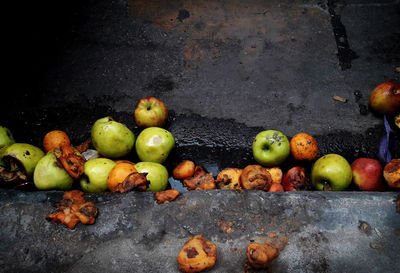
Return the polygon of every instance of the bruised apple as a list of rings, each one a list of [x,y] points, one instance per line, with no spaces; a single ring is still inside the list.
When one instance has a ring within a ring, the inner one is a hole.
[[[366,158],[357,158],[351,165],[353,176],[353,181],[361,190],[366,191],[379,191],[383,190],[383,183],[382,174],[383,168],[379,161],[374,159]]]
[[[304,167],[296,166],[288,170],[283,179],[282,184],[285,191],[297,191],[308,190],[312,187],[311,186]]]
[[[32,178],[33,173],[38,163],[44,156],[44,152],[39,148],[30,144],[24,143],[15,143],[8,146],[3,147],[0,152],[1,161],[0,168],[0,182],[4,180],[5,185],[12,186],[21,186],[27,183],[30,178]]]
[[[370,105],[373,110],[378,113],[384,115],[389,115],[398,113],[400,110],[400,87],[397,83],[391,82],[384,82],[379,85],[371,92],[369,100]]]
[[[147,190],[153,192],[157,192],[165,190],[168,184],[168,177],[169,177],[167,169],[162,165],[158,163],[152,162],[138,162],[138,163],[134,165],[134,166],[139,173],[144,173],[146,174],[146,178],[150,181],[150,184]]]
[[[137,154],[141,161],[151,162],[162,163],[166,160],[169,154],[175,145],[175,140],[172,134],[168,131],[162,128],[156,127],[150,127],[145,129],[140,133],[138,137],[135,145]]]

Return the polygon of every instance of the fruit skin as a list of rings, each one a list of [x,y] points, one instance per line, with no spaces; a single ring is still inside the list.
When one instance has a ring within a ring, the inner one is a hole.
[[[168,184],[168,177],[169,177],[167,169],[162,165],[158,163],[152,162],[140,162],[136,164],[135,165],[136,170],[140,173],[147,173],[146,179],[150,181],[150,183],[149,187],[146,191],[157,192],[165,190]]]
[[[42,190],[68,190],[72,187],[74,180],[57,161],[56,155],[52,152],[48,152],[45,156],[41,158],[36,167],[34,173],[33,177],[34,183],[37,189]]]
[[[378,160],[367,158],[357,158],[351,165],[353,177],[353,181],[361,190],[366,191],[383,191],[383,177],[382,179],[383,168],[381,164]]]
[[[143,98],[139,100],[134,111],[134,115],[135,123],[140,127],[160,127],[164,126],[168,116],[168,110],[166,106],[163,102],[158,99],[154,97],[146,97],[148,98]]]
[[[290,153],[290,147],[289,142],[286,136],[282,133],[278,131],[274,130],[266,130],[258,133],[253,142],[252,148],[254,157],[257,162],[266,167],[276,166],[284,162]]]
[[[288,170],[283,179],[282,184],[285,191],[298,191],[307,190],[311,188],[308,177],[307,178],[305,167],[295,166]]]
[[[132,162],[124,161],[118,161],[120,162],[116,162],[116,164],[112,169],[109,174],[107,179],[108,189],[113,192],[117,191],[116,190],[117,185],[123,182],[127,177],[129,175],[132,173],[137,172],[136,168]]]
[[[68,135],[63,131],[58,130],[55,130],[48,132],[45,136],[43,140],[43,146],[45,151],[47,152],[53,149],[58,148],[64,145],[70,146],[69,145],[71,144]]]
[[[141,132],[137,138],[136,143],[136,152],[141,161],[151,162],[162,163],[166,160],[170,152],[175,146],[175,140],[172,134],[168,131],[162,128],[156,127],[150,127],[145,129]]]
[[[85,162],[84,169],[84,174],[79,180],[82,190],[86,192],[103,192],[108,190],[108,186],[107,181],[109,173],[113,169],[116,164],[114,161],[106,158],[97,158],[95,159],[91,159]]]
[[[311,182],[314,187],[318,190],[333,191],[339,191],[344,190],[348,188],[352,181],[352,170],[350,165],[347,160],[343,157],[337,154],[327,154],[317,160],[314,164],[312,168],[311,175]]]
[[[25,143],[15,143],[6,147],[2,152],[3,157],[10,156],[20,161],[24,167],[28,177],[31,177],[33,173],[36,166],[41,158],[45,155],[43,151],[39,148],[33,145]]]
[[[391,82],[384,82],[379,85],[371,92],[369,100],[370,105],[373,111],[383,115],[389,115],[398,113],[400,110],[400,87],[397,83]]]
[[[300,161],[311,161],[315,160],[318,154],[318,147],[317,142],[311,135],[304,133],[301,133],[294,135],[290,142],[290,147],[291,153],[294,159]]]
[[[270,189],[269,188],[268,192],[283,192],[284,190],[283,186],[281,185],[283,184],[277,183],[272,183]]]
[[[0,127],[0,149],[4,147],[15,143],[15,141],[11,132],[8,128],[1,126]]]
[[[92,127],[91,132],[92,141],[93,145],[98,152],[104,156],[113,159],[122,157],[128,154],[131,150],[133,146],[135,141],[135,137],[132,131],[123,124],[115,121],[110,117],[105,117],[96,121]]]

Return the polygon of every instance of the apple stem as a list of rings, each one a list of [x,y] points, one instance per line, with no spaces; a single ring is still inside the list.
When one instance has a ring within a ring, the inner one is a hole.
[[[324,181],[323,184],[324,184],[323,189],[323,191],[331,191],[332,189],[329,183],[327,182],[329,181]]]

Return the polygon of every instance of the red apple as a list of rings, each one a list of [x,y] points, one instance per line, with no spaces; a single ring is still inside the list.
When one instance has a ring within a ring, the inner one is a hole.
[[[398,84],[391,82],[384,82],[376,87],[371,93],[369,100],[371,108],[376,112],[383,115],[389,114],[389,115],[398,113],[400,110],[400,87]]]
[[[154,97],[146,97],[148,98],[143,98],[139,100],[136,106],[134,113],[134,117],[136,124],[140,127],[162,127],[165,123],[167,119],[168,115],[168,110],[166,106],[163,102],[158,99]]]
[[[311,188],[311,186],[309,182],[309,180],[306,174],[305,168],[297,166],[288,170],[282,182],[285,191],[298,191],[307,190]]]
[[[357,158],[351,165],[353,177],[353,181],[361,190],[366,191],[383,191],[383,181],[382,176],[383,170],[382,166],[378,160],[367,158]]]

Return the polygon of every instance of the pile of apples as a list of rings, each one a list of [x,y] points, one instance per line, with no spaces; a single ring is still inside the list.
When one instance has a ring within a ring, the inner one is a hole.
[[[164,191],[168,185],[168,171],[163,165],[175,145],[174,136],[167,130],[163,128],[168,116],[168,109],[163,102],[154,97],[139,99],[134,112],[134,119],[137,125],[143,129],[137,137],[127,126],[108,117],[98,119],[91,127],[91,150],[88,143],[85,148],[72,146],[68,137],[63,131],[51,131],[44,137],[43,146],[46,154],[39,148],[27,143],[16,143],[11,133],[7,128],[0,126],[0,185],[16,186],[23,185],[33,180],[35,187],[40,190],[69,190],[78,184],[83,191],[92,192],[117,191],[132,173],[144,174],[149,182],[147,191],[157,192]],[[266,130],[256,135],[252,147],[254,159],[264,167],[276,167],[283,163],[291,153],[295,161],[313,163],[309,179],[304,167],[296,166],[288,170],[282,180],[282,187],[275,190],[295,191],[312,189],[330,191],[338,191],[347,189],[353,181],[361,190],[380,191],[384,189],[384,179],[391,188],[400,188],[400,159],[394,159],[383,168],[379,160],[368,158],[359,158],[350,165],[346,159],[337,154],[327,154],[316,160],[318,153],[318,144],[312,136],[305,133],[299,133],[290,140],[281,132],[274,130]],[[382,115],[395,116],[395,121],[400,119],[400,86],[394,83],[383,83],[374,89],[370,97],[370,105],[372,110]],[[121,159],[130,154],[134,148],[141,162],[135,163]]]

